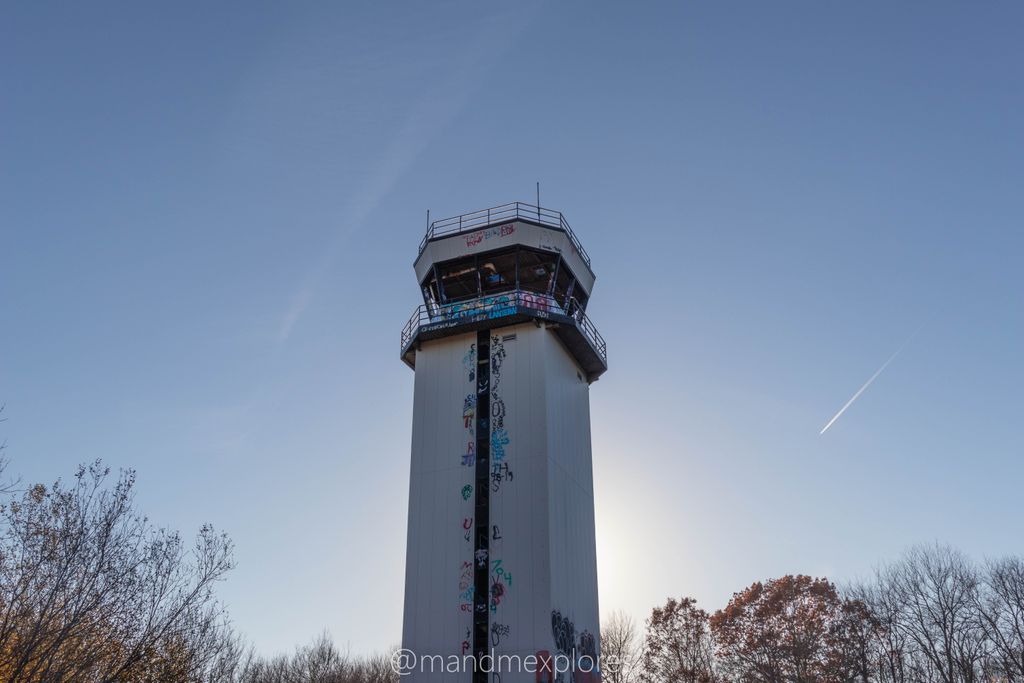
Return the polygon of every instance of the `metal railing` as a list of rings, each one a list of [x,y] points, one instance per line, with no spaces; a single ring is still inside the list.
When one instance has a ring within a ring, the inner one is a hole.
[[[420,328],[426,325],[439,325],[454,327],[463,322],[476,322],[484,318],[493,319],[516,314],[521,307],[550,314],[555,314],[572,318],[581,332],[605,362],[607,362],[607,348],[604,340],[575,298],[570,298],[567,306],[562,306],[550,295],[520,290],[506,292],[445,305],[433,306],[419,305],[401,332],[401,353],[405,351],[416,336]]]
[[[430,224],[426,233],[419,246],[418,256],[422,254],[428,242],[433,239],[473,231],[497,223],[518,220],[523,220],[562,230],[569,238],[573,246],[589,268],[591,264],[590,258],[565,219],[561,212],[521,202],[515,202],[434,221]]]

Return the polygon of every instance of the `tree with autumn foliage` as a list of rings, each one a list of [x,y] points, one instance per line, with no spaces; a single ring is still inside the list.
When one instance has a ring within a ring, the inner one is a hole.
[[[874,627],[867,609],[856,601],[843,599],[829,581],[802,575],[789,575],[763,583],[758,582],[733,596],[728,605],[710,618],[710,627],[715,639],[720,664],[729,678],[740,683],[843,683],[869,680],[866,649],[872,640]]]
[[[648,621],[642,661],[642,680],[646,683],[712,683],[716,682],[714,651],[707,612],[696,607],[695,599],[685,597],[679,600],[672,598],[662,607],[654,608]]]

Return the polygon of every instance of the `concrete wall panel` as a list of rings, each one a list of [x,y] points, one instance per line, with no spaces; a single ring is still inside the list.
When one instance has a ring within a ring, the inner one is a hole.
[[[496,655],[534,656],[540,651],[573,655],[598,652],[599,627],[588,389],[584,376],[552,330],[530,323],[490,330],[490,527],[489,579],[491,596],[489,619],[491,642]],[[465,487],[475,485],[474,469],[461,463],[473,435],[475,332],[425,343],[417,353],[403,647],[422,655],[468,655],[472,620],[472,596],[460,595],[460,574],[473,563],[473,496],[465,497]],[[470,673],[431,676],[411,675],[409,681],[471,681]],[[505,673],[494,683],[533,683],[534,673]],[[576,682],[596,679],[577,676]]]

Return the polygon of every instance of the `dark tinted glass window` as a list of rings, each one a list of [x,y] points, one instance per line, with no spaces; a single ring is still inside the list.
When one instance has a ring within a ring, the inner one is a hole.
[[[521,289],[528,291],[546,294],[551,288],[558,256],[554,254],[523,249],[519,254],[519,280]]]
[[[515,250],[480,256],[478,268],[480,276],[482,290],[485,295],[512,290],[516,283],[516,253]]]
[[[424,302],[432,309],[440,303],[440,297],[434,273],[432,270],[423,284],[423,290]]]
[[[555,283],[554,296],[559,304],[566,305],[568,298],[572,293],[573,276],[563,262],[558,270]]]
[[[588,298],[581,288],[575,288],[572,297],[574,301],[573,307],[577,307],[581,310],[585,310],[587,305]]]
[[[445,303],[478,297],[478,274],[475,259],[471,258],[447,264],[438,267],[441,280],[442,291]]]

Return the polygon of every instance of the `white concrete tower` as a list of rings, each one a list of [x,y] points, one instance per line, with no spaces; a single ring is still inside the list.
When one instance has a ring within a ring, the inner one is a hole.
[[[415,383],[403,638],[403,647],[419,657],[408,680],[471,683],[509,683],[549,681],[598,681],[599,620],[588,386],[607,369],[605,343],[584,313],[595,280],[589,258],[560,212],[514,203],[431,223],[414,265],[424,300],[402,332],[400,357],[415,370]],[[477,671],[447,664],[493,654],[496,660],[478,659]],[[571,662],[577,671],[558,674],[556,663]]]

